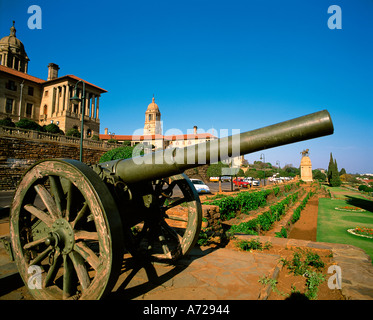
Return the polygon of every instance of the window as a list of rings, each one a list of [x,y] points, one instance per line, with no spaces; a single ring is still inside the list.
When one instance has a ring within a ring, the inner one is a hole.
[[[34,94],[34,88],[29,86],[28,89],[28,94],[29,96],[33,96]]]
[[[48,97],[48,90],[46,90],[44,94],[45,97]]]
[[[44,105],[44,107],[43,114],[46,115],[47,115],[48,111],[48,109],[47,105]]]
[[[15,82],[11,80],[7,80],[9,81],[5,84],[5,88],[13,91],[16,91],[17,89]]]
[[[32,111],[33,105],[31,103],[27,103],[26,106],[26,116],[31,117],[32,115]]]
[[[6,100],[6,113],[12,113],[13,111],[13,101],[15,100],[8,98]]]

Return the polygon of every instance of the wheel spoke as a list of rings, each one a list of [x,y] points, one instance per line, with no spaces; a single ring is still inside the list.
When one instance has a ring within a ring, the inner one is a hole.
[[[53,262],[49,269],[47,274],[44,280],[44,287],[46,287],[50,286],[53,282],[58,271],[60,266],[61,266],[62,261],[61,257],[60,252],[59,250],[56,250],[56,254],[55,252],[53,259]]]
[[[182,241],[182,237],[170,226],[167,223],[167,222],[163,220],[161,224],[161,227],[165,229],[176,241],[180,243]]]
[[[97,270],[98,267],[100,263],[100,261],[99,259],[93,251],[83,242],[77,242],[79,243],[75,243],[74,250],[79,254],[91,265],[93,269]]]
[[[27,250],[33,247],[41,244],[45,242],[45,241],[48,237],[46,236],[42,238],[28,243],[23,246],[23,249],[26,250]]]
[[[34,186],[34,187],[47,209],[54,221],[55,219],[61,218],[62,214],[59,211],[51,195],[46,189],[43,185],[38,184]]]
[[[49,180],[51,188],[51,193],[55,200],[55,203],[60,213],[62,213],[66,207],[66,201],[65,197],[60,178],[57,176],[49,176]]]
[[[90,279],[83,259],[77,252],[73,251],[69,253],[69,256],[73,263],[74,268],[78,277],[80,283],[83,289],[84,290],[88,288],[90,284]]]
[[[40,262],[45,259],[45,258],[52,250],[53,249],[52,246],[49,246],[49,247],[39,254],[36,258],[31,261],[29,265],[30,265],[30,266],[39,264],[39,262]]]
[[[167,206],[165,208],[166,211],[185,202],[186,202],[186,198],[182,197],[184,198],[181,198],[177,200],[174,201]]]
[[[64,270],[63,279],[63,299],[67,299],[68,298],[76,292],[76,283],[75,279],[76,279],[74,271],[74,267],[72,262],[68,255],[63,255],[63,266]]]
[[[49,227],[51,227],[53,223],[53,221],[50,215],[31,204],[26,204],[24,207],[25,211],[26,210],[36,217],[42,221]]]
[[[74,196],[74,191],[73,193],[74,187],[73,183],[69,180],[68,183],[67,191],[66,208],[66,212],[65,216],[67,221],[69,221],[71,209],[72,208],[72,204]]]
[[[74,228],[77,223],[89,212],[89,207],[87,202],[85,202],[82,208],[78,213],[76,217],[72,223],[71,224],[72,228]]]
[[[78,230],[80,231],[76,231],[74,235],[75,237],[75,241],[80,240],[98,240],[98,233],[96,232],[90,232],[82,230]]]
[[[168,219],[176,221],[188,222],[189,221],[185,218],[178,216],[166,214],[165,218]]]

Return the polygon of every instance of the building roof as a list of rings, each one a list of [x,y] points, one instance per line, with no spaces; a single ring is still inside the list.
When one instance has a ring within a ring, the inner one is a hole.
[[[195,133],[191,134],[174,135],[164,136],[169,140],[184,140],[199,139],[216,138],[215,136],[210,133],[200,133],[194,134]]]
[[[100,134],[99,137],[101,140],[105,140],[114,139],[120,141],[131,141],[154,140],[164,140],[168,141],[183,140],[201,139],[212,138],[216,138],[215,136],[209,133],[198,133],[196,134],[171,135],[165,136],[157,134],[149,135],[118,135],[104,134]]]
[[[152,101],[148,106],[146,112],[146,113],[153,112],[160,112],[159,109],[158,105],[155,103],[155,99],[153,95]]]
[[[7,73],[20,78],[34,82],[40,84],[42,84],[46,82],[45,80],[35,77],[20,71],[1,65],[0,66],[0,71]]]
[[[91,83],[74,75],[65,75],[60,77],[46,81],[45,80],[45,84],[47,84],[60,81],[65,79],[66,78],[74,79],[75,80],[80,81],[84,81],[86,85],[88,85],[97,89],[103,93],[107,92],[108,91]]]
[[[0,66],[0,71],[7,73],[20,78],[44,85],[48,84],[54,81],[57,82],[63,80],[64,78],[68,78],[73,79],[78,81],[80,80],[84,81],[87,85],[91,86],[101,91],[103,93],[108,91],[106,90],[101,88],[78,77],[74,75],[67,75],[51,80],[47,81],[30,75],[20,71],[15,70],[11,68],[1,65]]]

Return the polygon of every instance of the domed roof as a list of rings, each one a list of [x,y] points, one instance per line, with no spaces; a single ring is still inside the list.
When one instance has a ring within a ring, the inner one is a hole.
[[[155,102],[155,99],[153,95],[152,102],[148,105],[146,113],[147,112],[160,112],[158,106]]]
[[[311,166],[311,161],[309,157],[307,156],[303,156],[301,160],[301,166]]]
[[[6,36],[1,39],[0,40],[0,50],[4,49],[6,50],[10,50],[13,54],[17,54],[24,55],[27,60],[29,60],[25,51],[23,43],[17,38],[16,37],[16,30],[14,26],[14,22],[13,20],[13,24],[11,28],[10,27],[10,32],[9,36]]]

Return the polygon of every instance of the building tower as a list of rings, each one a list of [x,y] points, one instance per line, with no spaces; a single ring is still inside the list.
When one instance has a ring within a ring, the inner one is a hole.
[[[307,149],[301,152],[302,156],[300,167],[301,179],[302,180],[306,182],[311,182],[313,181],[312,174],[312,166],[311,161],[308,155],[309,154],[309,150]]]
[[[21,72],[27,73],[28,63],[30,60],[27,55],[25,51],[23,43],[18,39],[16,37],[16,30],[14,26],[15,21],[13,21],[13,25],[10,29],[10,33],[9,36],[3,37],[0,41],[0,65],[8,67]]]
[[[144,135],[152,135],[157,134],[161,135],[162,133],[161,114],[159,110],[158,106],[155,102],[155,99],[153,94],[152,102],[149,104],[145,113]]]

